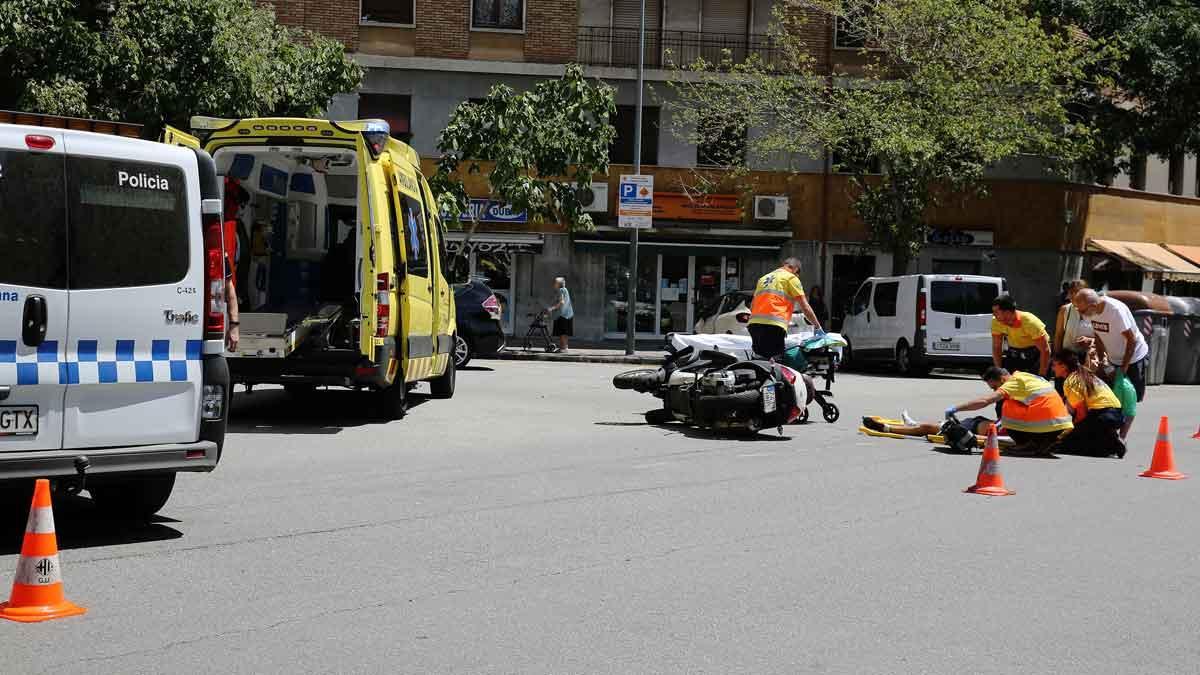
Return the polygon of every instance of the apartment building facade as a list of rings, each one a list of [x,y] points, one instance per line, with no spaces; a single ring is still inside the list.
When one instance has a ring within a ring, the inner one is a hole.
[[[565,63],[578,62],[617,90],[617,141],[611,150],[612,170],[593,185],[596,232],[571,235],[558,224],[536,225],[487,198],[486,182],[469,183],[482,224],[472,237],[451,233],[462,274],[482,274],[505,301],[505,328],[520,336],[530,314],[551,303],[553,277],[566,276],[575,298],[577,336],[594,340],[621,337],[630,311],[626,290],[628,235],[616,226],[615,205],[618,176],[632,172],[639,0],[271,0],[281,21],[337,37],[368,70],[362,89],[335,97],[328,114],[333,119],[378,118],[389,120],[393,134],[415,146],[431,171],[439,134],[460,102],[482,97],[498,82],[523,90],[541,79],[560,76]],[[722,161],[707,148],[694,146],[671,133],[669,61],[716,60],[727,50],[737,59],[753,53],[769,61],[775,53],[767,35],[775,0],[646,0],[646,88],[642,150],[643,172],[656,175],[655,228],[642,234],[633,315],[638,334],[648,339],[689,327],[723,292],[748,288],[786,254],[802,258],[806,286],[821,285],[835,320],[865,277],[892,273],[891,255],[865,246],[865,230],[853,213],[847,177],[832,171],[830,157],[750,158],[751,176],[735,190],[694,201],[683,194],[698,172]],[[1200,279],[1200,260],[1187,260],[1166,249],[1157,258],[1130,254],[1120,242],[1185,245],[1200,240],[1200,186],[1195,156],[1136,162],[1132,175],[1117,176],[1112,186],[1077,185],[1047,178],[1035,162],[1014,161],[992,170],[988,197],[952,203],[931,215],[930,243],[908,271],[1005,275],[1019,302],[1047,317],[1052,313],[1060,280],[1081,275],[1114,288],[1160,288]],[[807,39],[819,67],[853,66],[860,49],[831,23],[814,14],[807,25]]]

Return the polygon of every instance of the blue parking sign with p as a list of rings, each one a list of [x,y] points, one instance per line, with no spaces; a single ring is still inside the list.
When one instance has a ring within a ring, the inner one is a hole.
[[[628,199],[633,198],[636,194],[637,186],[632,183],[621,183],[620,188],[620,194],[622,199]]]

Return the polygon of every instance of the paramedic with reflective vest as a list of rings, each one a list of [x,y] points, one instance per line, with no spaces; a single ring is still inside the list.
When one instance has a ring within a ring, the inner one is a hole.
[[[1017,444],[1016,452],[1029,452],[1033,454],[1045,454],[1064,432],[1073,429],[1072,418],[1062,398],[1058,394],[1052,382],[1027,372],[1010,373],[1005,369],[992,366],[985,371],[982,378],[994,392],[989,395],[946,409],[946,416],[950,417],[961,411],[979,410],[996,403],[1002,403],[1000,421],[1001,433],[1009,435]]]
[[[752,303],[748,331],[751,337],[754,352],[765,358],[772,358],[781,355],[785,350],[785,340],[793,312],[794,304],[798,303],[803,313],[814,327],[817,336],[824,335],[824,330],[807,300],[803,287],[797,275],[801,268],[800,260],[790,257],[783,261],[782,266],[758,279]]]

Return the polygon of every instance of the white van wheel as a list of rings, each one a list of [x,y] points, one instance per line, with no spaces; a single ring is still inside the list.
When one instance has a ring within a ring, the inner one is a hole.
[[[137,522],[146,522],[166,504],[172,492],[176,476],[176,473],[154,474],[110,481],[102,481],[88,489],[98,508],[110,517]]]

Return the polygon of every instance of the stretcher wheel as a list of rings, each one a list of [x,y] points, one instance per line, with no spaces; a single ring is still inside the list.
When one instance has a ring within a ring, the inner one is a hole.
[[[802,408],[800,413],[794,423],[801,424],[807,423],[809,420],[809,410],[806,408]]]
[[[829,404],[822,408],[822,414],[825,421],[829,423],[835,423],[840,417],[840,409],[834,404]]]

